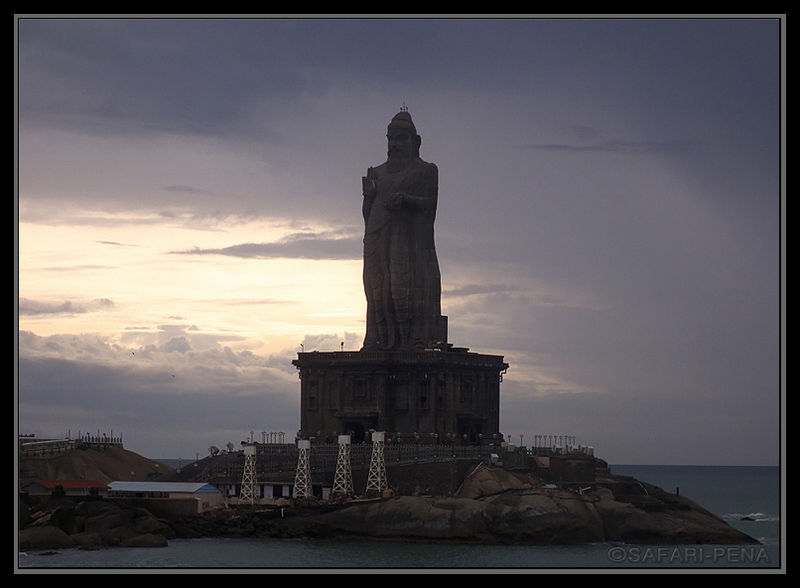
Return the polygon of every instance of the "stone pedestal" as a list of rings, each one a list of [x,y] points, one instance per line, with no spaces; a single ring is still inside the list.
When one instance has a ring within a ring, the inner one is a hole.
[[[451,442],[458,444],[488,442],[499,437],[499,385],[508,366],[501,356],[472,353],[465,349],[451,348],[447,350],[405,351],[312,352],[300,353],[292,363],[298,368],[301,381],[301,436],[335,443],[338,434],[350,434],[354,443],[369,441],[368,430],[385,431],[388,438],[426,443]]]

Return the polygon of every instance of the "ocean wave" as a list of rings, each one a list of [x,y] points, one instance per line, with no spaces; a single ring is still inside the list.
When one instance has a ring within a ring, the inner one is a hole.
[[[779,521],[780,517],[776,515],[757,512],[748,514],[736,513],[725,514],[722,518],[726,520],[744,521],[757,522],[772,522]]]

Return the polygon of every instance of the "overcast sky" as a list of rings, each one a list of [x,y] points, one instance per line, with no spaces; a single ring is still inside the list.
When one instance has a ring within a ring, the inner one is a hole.
[[[772,18],[702,19],[58,19],[24,18],[18,21],[18,418],[20,432],[50,437],[89,431],[122,434],[127,448],[152,458],[187,457],[263,432],[284,431],[291,440],[299,427],[299,379],[291,361],[299,350],[358,350],[364,333],[366,307],[361,279],[361,175],[386,159],[386,125],[405,103],[422,137],[421,157],[440,167],[436,237],[451,344],[503,356],[511,366],[501,385],[501,431],[528,445],[536,434],[572,434],[611,463],[776,465],[780,438],[780,257],[781,21]]]

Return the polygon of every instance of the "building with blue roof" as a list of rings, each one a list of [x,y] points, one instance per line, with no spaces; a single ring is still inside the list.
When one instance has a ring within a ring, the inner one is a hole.
[[[108,498],[139,504],[154,513],[159,512],[166,514],[196,514],[225,506],[225,498],[218,488],[209,483],[199,482],[122,481],[113,481],[108,484]]]

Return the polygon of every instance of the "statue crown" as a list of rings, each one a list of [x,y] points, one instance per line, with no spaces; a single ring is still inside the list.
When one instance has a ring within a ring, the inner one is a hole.
[[[394,116],[389,125],[389,128],[404,128],[411,129],[416,135],[416,129],[411,117],[407,110],[402,110]]]

